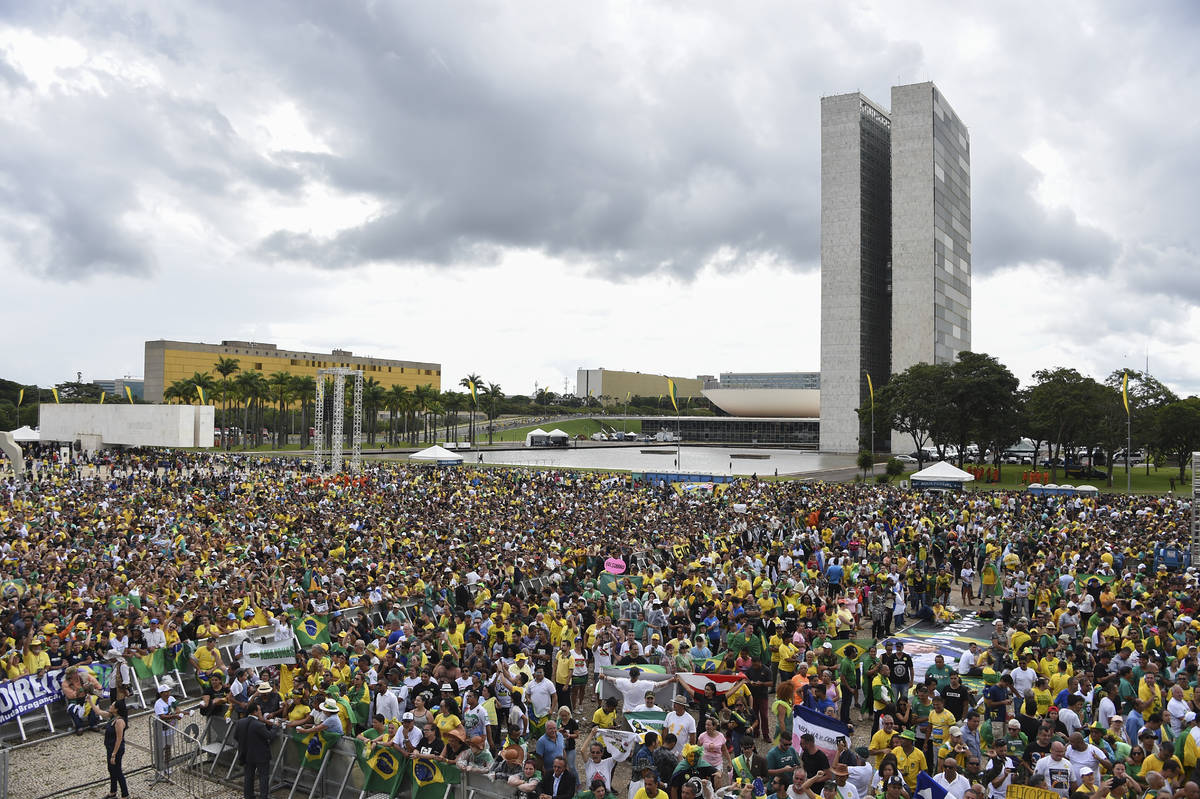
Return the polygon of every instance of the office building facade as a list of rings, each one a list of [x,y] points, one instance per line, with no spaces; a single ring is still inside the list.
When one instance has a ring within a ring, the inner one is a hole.
[[[318,369],[338,367],[362,370],[365,378],[374,378],[387,389],[396,384],[413,388],[427,384],[440,391],[441,364],[356,356],[348,350],[334,350],[329,353],[282,350],[274,344],[256,342],[227,340],[218,344],[157,340],[145,342],[144,398],[147,402],[162,403],[164,389],[178,380],[187,380],[196,372],[207,373],[219,379],[215,367],[220,358],[232,358],[238,360],[239,372],[255,371],[267,376],[276,372],[287,372],[295,376],[317,376]]]
[[[855,452],[864,433],[857,410],[865,404],[868,394],[867,373],[876,381],[890,373],[892,304],[890,296],[891,220],[891,122],[888,113],[859,92],[821,99],[821,319],[820,446],[824,451]]]
[[[932,82],[893,87],[889,112],[857,93],[822,99],[822,223],[821,450],[853,453],[868,443],[867,424],[856,411],[869,406],[868,372],[877,391],[892,374],[920,362],[947,363],[970,346],[970,149],[967,129]],[[892,436],[877,424],[874,449],[886,449]]]
[[[581,398],[594,398],[606,406],[621,405],[629,397],[639,396],[648,397],[667,396],[668,375],[663,374],[632,372],[600,368],[596,369],[579,368],[577,372],[575,396]],[[702,397],[703,379],[669,376],[675,382],[677,398],[681,403],[685,399]]]

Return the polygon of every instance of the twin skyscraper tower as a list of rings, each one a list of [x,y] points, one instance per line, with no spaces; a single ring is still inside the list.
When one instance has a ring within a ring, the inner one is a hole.
[[[968,130],[932,82],[892,87],[890,112],[859,93],[824,97],[821,102],[821,391],[820,450],[851,453],[872,446],[856,409],[869,406],[868,373],[877,391],[891,375],[918,363],[949,363],[971,343],[971,248],[970,151]],[[892,431],[877,423],[875,449],[885,449]],[[897,437],[896,446],[911,445],[910,436]]]

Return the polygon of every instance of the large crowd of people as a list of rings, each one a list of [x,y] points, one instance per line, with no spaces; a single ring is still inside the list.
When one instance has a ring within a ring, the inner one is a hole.
[[[123,723],[130,660],[160,649],[185,658],[205,682],[200,713],[258,717],[301,734],[319,731],[362,737],[404,753],[443,758],[510,782],[517,796],[561,799],[579,793],[677,799],[718,792],[800,799],[912,798],[923,770],[957,799],[1002,799],[1010,783],[1035,784],[1077,799],[1153,795],[1200,799],[1196,713],[1200,591],[1193,571],[1163,568],[1155,557],[1159,545],[1187,543],[1191,500],[1167,496],[1038,497],[1022,492],[919,493],[890,486],[744,479],[715,495],[680,494],[668,487],[632,484],[627,476],[498,468],[419,469],[392,462],[369,463],[359,474],[322,481],[288,459],[133,451],[69,465],[42,454],[36,481],[22,488],[8,482],[0,499],[0,557],[4,586],[0,649],[6,678],[65,667],[64,689],[81,730],[110,712]],[[629,729],[625,714],[654,710],[653,683],[637,681],[647,665],[668,675],[705,672],[743,677],[726,692],[680,690],[662,725],[640,738],[624,780],[603,731]],[[327,619],[330,642],[304,648],[295,667],[246,668],[214,645],[224,633],[274,626],[283,637],[307,614]],[[918,673],[897,634],[911,622],[942,623],[968,607],[994,623],[988,641]],[[858,729],[829,756],[811,740],[792,741],[792,714],[800,704]],[[114,710],[102,711],[91,697],[91,664],[103,661],[112,667]],[[614,698],[596,705],[595,685],[608,666],[631,667]],[[170,683],[159,681],[161,716],[178,717]],[[610,558],[625,562],[619,575],[604,571]]]

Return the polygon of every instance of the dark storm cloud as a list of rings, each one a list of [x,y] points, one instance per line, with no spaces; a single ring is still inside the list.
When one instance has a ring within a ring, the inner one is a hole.
[[[985,190],[973,192],[972,227],[972,269],[984,273],[1023,264],[1053,263],[1070,274],[1095,274],[1110,271],[1120,253],[1120,246],[1114,237],[1095,227],[1081,223],[1069,208],[1047,208],[1036,200],[1034,194],[1040,175],[1030,164],[1014,154],[999,154],[1000,158],[992,158],[981,174],[978,165],[973,165],[972,185]]]

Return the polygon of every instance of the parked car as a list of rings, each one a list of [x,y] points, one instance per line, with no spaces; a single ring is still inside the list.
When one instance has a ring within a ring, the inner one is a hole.
[[[893,456],[896,460],[906,465],[916,465],[919,463],[918,459],[912,456],[908,455],[897,455]]]
[[[601,432],[596,432],[591,435],[591,440],[596,441],[609,441],[608,437],[605,433]]]

